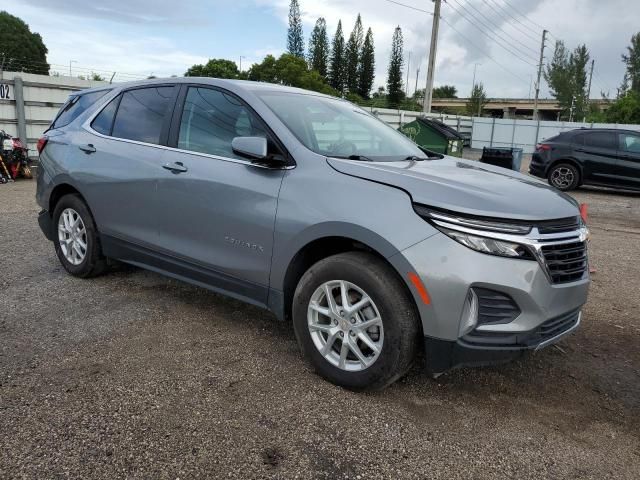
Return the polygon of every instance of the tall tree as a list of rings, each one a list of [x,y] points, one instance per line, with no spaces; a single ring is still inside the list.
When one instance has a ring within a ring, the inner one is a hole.
[[[5,11],[0,11],[0,66],[3,62],[3,70],[12,71],[22,71],[29,73],[49,75],[49,65],[46,58],[48,51],[42,40],[41,36],[37,33],[31,32],[28,25],[19,18],[10,14]]]
[[[360,62],[360,57],[363,44],[363,28],[360,14],[358,14],[354,27],[349,37],[346,47],[346,82],[348,91],[354,93],[358,91],[358,86],[359,82],[358,73]]]
[[[554,53],[551,63],[547,65],[544,76],[549,86],[551,95],[555,98],[562,109],[561,117],[566,119],[570,117],[580,119],[588,112],[588,105],[586,88],[587,84],[587,67],[589,60],[589,53],[585,45],[578,46],[573,52],[569,52],[562,41],[558,41],[555,46]]]
[[[433,89],[432,98],[457,98],[457,90],[455,86],[451,85],[443,85]]]
[[[329,41],[327,31],[326,22],[324,18],[320,17],[316,22],[309,41],[309,47],[308,60],[310,68],[317,71],[321,76],[326,77],[328,72],[329,50]]]
[[[375,57],[373,35],[371,28],[368,28],[364,41],[362,49],[358,74],[358,94],[365,99],[369,99],[375,76]]]
[[[627,48],[627,54],[622,54],[622,59],[626,66],[626,75],[629,86],[631,90],[639,94],[640,94],[640,31],[631,37],[631,44]]]
[[[253,64],[249,71],[248,76],[250,80],[276,83],[298,87],[333,95],[337,93],[326,82],[324,78],[315,70],[310,70],[306,60],[291,54],[285,53],[277,59],[271,55],[267,55],[261,64]]]
[[[388,94],[387,98],[390,107],[394,108],[398,108],[404,96],[402,77],[402,70],[404,61],[403,56],[403,37],[401,28],[397,25],[392,38],[392,43],[389,67],[388,67],[387,90]]]
[[[287,40],[287,49],[289,53],[301,58],[304,58],[304,42],[300,9],[298,0],[291,0],[289,14],[289,26]]]
[[[480,115],[484,106],[487,102],[487,96],[483,86],[482,82],[474,85],[469,99],[466,105],[466,110],[469,115],[473,116]]]
[[[340,93],[344,93],[346,79],[345,48],[345,44],[341,21],[339,20],[332,44],[330,63],[329,80],[329,84]]]

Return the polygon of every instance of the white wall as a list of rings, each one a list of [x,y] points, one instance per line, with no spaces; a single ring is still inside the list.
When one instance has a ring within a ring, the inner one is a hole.
[[[591,123],[544,121],[486,118],[477,117],[473,118],[471,146],[478,149],[485,147],[511,147],[522,148],[524,153],[532,153],[537,143],[565,131],[580,128],[612,128],[634,130],[640,131],[640,125]]]

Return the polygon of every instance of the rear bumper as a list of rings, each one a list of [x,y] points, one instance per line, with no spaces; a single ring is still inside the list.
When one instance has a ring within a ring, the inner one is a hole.
[[[38,223],[43,233],[48,240],[53,241],[54,239],[52,227],[52,220],[49,212],[45,210],[41,210],[38,215]]]
[[[540,178],[546,178],[547,170],[547,162],[537,153],[533,153],[531,161],[529,168],[529,172],[530,174]]]
[[[424,339],[427,371],[432,374],[438,374],[454,368],[493,365],[507,362],[522,356],[527,352],[534,352],[554,344],[577,329],[581,321],[581,311],[573,311],[561,317],[548,320],[535,329],[502,337],[480,338],[470,334],[455,341],[449,341],[428,337]],[[545,325],[551,325],[551,329],[545,330]]]

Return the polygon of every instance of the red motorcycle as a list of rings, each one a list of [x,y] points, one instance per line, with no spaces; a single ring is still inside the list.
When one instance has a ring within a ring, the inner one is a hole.
[[[6,178],[5,181],[10,181],[20,177],[29,179],[33,178],[32,172],[29,164],[28,149],[19,138],[14,137],[0,129],[0,140],[1,144],[0,159],[0,177]]]

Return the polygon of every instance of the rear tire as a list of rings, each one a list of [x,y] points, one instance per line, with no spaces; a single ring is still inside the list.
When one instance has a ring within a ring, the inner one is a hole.
[[[320,376],[337,385],[354,390],[374,390],[384,388],[405,374],[410,367],[418,351],[420,330],[415,305],[395,271],[383,261],[372,254],[361,252],[348,252],[329,257],[316,263],[303,275],[295,291],[293,302],[293,320],[296,337],[305,358]],[[329,302],[329,292],[334,300],[333,309]]]
[[[558,163],[552,167],[548,174],[548,180],[550,185],[562,191],[568,191],[577,188],[579,184],[580,176],[578,169],[574,165],[567,163]]]
[[[88,208],[79,195],[71,194],[62,197],[56,205],[53,215],[54,240],[55,250],[60,262],[67,272],[76,277],[87,278],[99,275],[105,271],[107,264],[106,259],[102,254],[99,236],[94,220]]]

